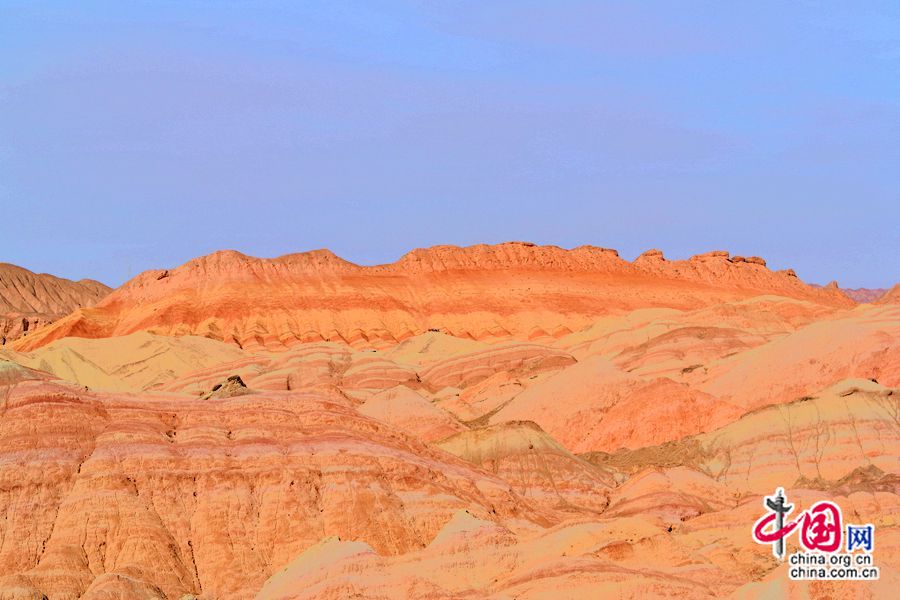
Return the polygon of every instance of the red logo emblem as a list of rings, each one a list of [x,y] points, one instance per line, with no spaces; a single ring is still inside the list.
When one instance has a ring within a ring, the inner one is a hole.
[[[801,544],[806,550],[832,553],[840,550],[842,542],[842,514],[839,506],[831,502],[825,501],[818,502],[789,522],[785,522],[785,517],[793,511],[793,505],[787,505],[783,488],[778,488],[773,496],[765,498],[763,504],[768,513],[757,520],[753,528],[753,539],[759,544],[771,544],[774,557],[784,560],[785,550],[785,539],[799,527]]]

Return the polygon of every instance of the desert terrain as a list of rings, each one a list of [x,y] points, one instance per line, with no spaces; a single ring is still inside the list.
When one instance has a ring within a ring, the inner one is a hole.
[[[628,262],[613,249],[586,246],[570,249],[514,242],[466,247],[441,246],[411,251],[393,264],[359,267],[323,249],[263,260],[229,250],[144,272],[113,291],[90,279],[75,282],[0,264],[0,600],[416,598],[424,599],[695,598],[887,598],[900,584],[900,290],[850,290],[809,285],[790,269],[772,271],[762,258],[717,251],[673,261],[654,249]],[[824,499],[841,505],[846,522],[874,524],[878,581],[792,582],[785,564],[750,536],[765,499],[781,486],[799,512]]]

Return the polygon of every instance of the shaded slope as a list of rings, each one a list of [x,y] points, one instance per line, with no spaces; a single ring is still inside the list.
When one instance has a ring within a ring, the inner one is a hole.
[[[495,474],[511,484],[516,492],[541,506],[554,509],[602,512],[608,504],[607,490],[614,485],[611,475],[572,454],[532,422],[520,420],[459,433],[435,444],[445,450]]]
[[[73,281],[46,274],[36,274],[26,269],[6,263],[0,263],[0,345],[7,344],[40,328],[47,325],[79,308],[92,306],[109,293],[111,289],[101,283],[90,280]]]
[[[245,355],[238,348],[205,338],[186,336],[176,338],[157,336],[144,332],[104,339],[64,338],[29,353],[8,352],[7,356],[20,364],[52,374],[64,380],[97,389],[138,391],[156,388],[192,371],[238,360]]]

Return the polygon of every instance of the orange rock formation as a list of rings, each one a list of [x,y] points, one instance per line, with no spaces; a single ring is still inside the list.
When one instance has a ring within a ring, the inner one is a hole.
[[[283,349],[301,342],[328,340],[363,346],[384,347],[434,328],[457,337],[477,339],[539,339],[561,336],[590,324],[600,316],[655,306],[688,309],[764,294],[775,294],[837,307],[849,307],[854,303],[838,291],[808,287],[792,275],[768,270],[762,262],[733,261],[723,252],[697,256],[685,261],[667,261],[659,254],[643,255],[633,263],[622,260],[614,250],[583,246],[572,250],[521,243],[508,243],[495,246],[452,247],[444,246],[410,252],[394,264],[371,267],[359,267],[323,250],[285,256],[275,259],[256,259],[229,250],[202,257],[171,270],[145,272],[121,287],[93,308],[79,311],[15,346],[21,350],[30,350],[62,337],[109,337],[144,331],[165,335],[201,335],[250,349]]]
[[[790,272],[771,272],[762,259],[715,252],[673,262],[650,250],[630,264],[607,249],[506,245],[415,250],[393,265],[360,268],[321,251],[261,261],[228,251],[139,276],[92,307],[82,308],[0,350],[0,599],[110,599],[579,598],[606,597],[891,598],[900,577],[900,313],[896,288],[875,303],[857,305],[837,289],[808,287]],[[851,523],[874,523],[879,580],[867,582],[793,582],[769,548],[753,542],[749,531],[777,486],[800,511],[825,498],[838,503]]]

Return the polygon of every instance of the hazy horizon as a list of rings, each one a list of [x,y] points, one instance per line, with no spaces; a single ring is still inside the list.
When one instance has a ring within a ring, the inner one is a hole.
[[[341,2],[302,7],[287,3],[80,3],[0,1],[0,204],[9,218],[0,240],[0,261],[72,279],[92,278],[115,287],[146,269],[171,268],[201,255],[228,248],[264,258],[324,247],[357,264],[385,264],[418,247],[520,240],[569,248],[585,244],[615,248],[628,260],[653,247],[676,259],[716,249],[764,257],[772,269],[793,268],[804,281],[823,284],[835,278],[844,288],[887,288],[900,281],[900,47],[900,6],[885,2],[856,7],[710,3],[602,5],[587,2],[430,4]]]

